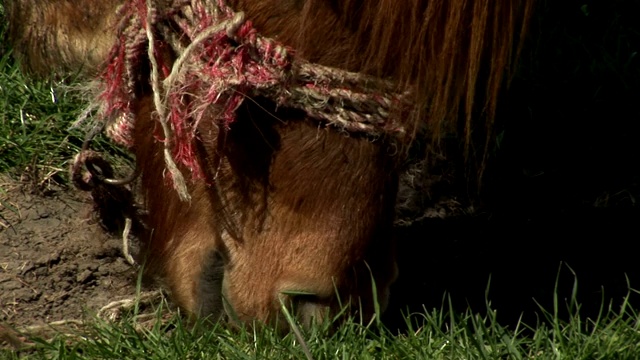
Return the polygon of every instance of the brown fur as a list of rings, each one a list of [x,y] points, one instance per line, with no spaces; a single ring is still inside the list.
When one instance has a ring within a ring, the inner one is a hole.
[[[137,99],[134,152],[142,172],[142,186],[149,215],[147,241],[149,269],[164,280],[177,303],[193,315],[219,315],[219,302],[211,299],[223,294],[231,310],[241,321],[277,319],[280,297],[297,306],[298,314],[305,322],[337,311],[339,301],[360,306],[367,317],[373,310],[370,278],[375,279],[381,308],[386,307],[389,288],[397,275],[391,232],[400,156],[390,156],[395,145],[382,138],[376,141],[325,129],[299,112],[274,108],[274,104],[258,99],[245,102],[231,131],[221,131],[210,121],[201,121],[198,130],[199,161],[206,173],[205,179],[190,183],[191,203],[181,202],[173,189],[165,183],[161,144],[150,134],[159,132],[158,124],[151,118],[152,104],[148,93]],[[427,128],[429,138],[438,139],[441,135],[461,128],[464,144],[471,144],[473,129],[489,139],[498,93],[512,67],[514,48],[526,26],[533,1],[465,0],[345,0],[230,0],[233,9],[244,11],[259,31],[295,48],[298,55],[310,61],[392,79],[400,89],[410,89],[418,109],[411,118],[401,119],[416,134],[419,128]],[[97,67],[107,50],[114,18],[106,16],[93,27],[72,27],[69,19],[94,16],[93,8],[112,15],[117,4],[111,1],[84,0],[82,8],[68,2],[52,0],[34,11],[35,0],[18,0],[19,5],[9,5],[13,41],[28,45],[20,54],[28,59],[29,67],[41,71],[48,66],[70,68],[87,63]],[[28,19],[36,29],[28,31],[15,20]],[[81,52],[94,46],[97,57],[87,59]],[[290,291],[306,292],[310,295],[281,296]],[[31,54],[43,52],[48,56],[32,60]],[[225,271],[222,280],[216,271],[221,265]],[[479,161],[483,162],[486,156],[480,152]]]
[[[31,1],[11,0],[5,2],[6,17],[10,20],[9,39],[14,45],[13,51],[22,61],[22,66],[34,73],[47,76],[54,71],[77,72],[95,75],[105,60],[115,40],[116,33],[112,28],[116,21],[116,3],[112,1],[91,1],[89,6],[78,7],[78,1],[69,0]]]

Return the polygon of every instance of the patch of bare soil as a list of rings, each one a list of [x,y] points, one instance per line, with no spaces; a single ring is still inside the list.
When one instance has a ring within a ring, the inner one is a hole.
[[[28,326],[42,325],[61,320],[82,319],[85,314],[95,313],[109,303],[134,296],[136,291],[137,270],[126,261],[122,254],[122,239],[108,235],[92,217],[92,202],[89,194],[78,190],[53,184],[43,193],[38,194],[29,190],[32,186],[0,176],[0,331],[3,324],[11,328],[24,328]]]

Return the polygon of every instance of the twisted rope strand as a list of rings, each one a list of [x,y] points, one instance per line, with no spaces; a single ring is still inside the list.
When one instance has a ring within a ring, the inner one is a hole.
[[[153,6],[152,0],[146,0],[147,10],[147,15],[145,27],[148,44],[148,57],[151,64],[151,84],[153,92],[153,99],[158,119],[165,135],[163,152],[165,164],[170,174],[175,188],[181,200],[186,201],[190,201],[191,199],[183,176],[176,164],[171,153],[171,132],[166,113],[168,92],[162,97],[161,87],[159,79],[159,68],[155,52],[155,37],[153,33],[152,26],[154,23],[154,18],[155,10]]]
[[[411,109],[406,100],[409,92],[397,93],[393,83],[369,76],[310,63],[294,56],[293,50],[272,39],[261,36],[241,12],[235,12],[222,0],[175,0],[163,8],[155,8],[153,0],[129,0],[122,9],[123,19],[119,27],[119,40],[112,51],[106,70],[102,78],[104,85],[100,115],[107,126],[106,132],[114,140],[131,147],[134,116],[131,107],[137,83],[148,80],[138,78],[141,69],[147,61],[151,68],[150,80],[156,116],[162,127],[165,165],[171,180],[181,199],[186,201],[190,200],[185,179],[178,166],[180,164],[188,169],[195,178],[202,174],[195,154],[196,128],[203,118],[212,116],[217,125],[228,128],[235,120],[235,112],[247,96],[262,96],[270,99],[280,106],[304,110],[307,115],[349,132],[362,133],[374,136],[389,135],[401,137],[406,135],[402,123],[393,120],[408,114]],[[169,69],[158,50],[158,45],[169,47],[177,57]]]

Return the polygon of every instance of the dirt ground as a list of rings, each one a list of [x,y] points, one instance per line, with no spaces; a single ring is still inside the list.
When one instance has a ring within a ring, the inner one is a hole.
[[[54,183],[47,185],[45,192],[32,192],[33,186],[24,182],[1,177],[0,185],[0,323],[15,328],[40,325],[62,320],[81,319],[87,312],[94,313],[109,303],[134,296],[136,289],[137,270],[126,261],[122,254],[122,240],[105,233],[93,218],[90,195],[75,189],[61,186]]]

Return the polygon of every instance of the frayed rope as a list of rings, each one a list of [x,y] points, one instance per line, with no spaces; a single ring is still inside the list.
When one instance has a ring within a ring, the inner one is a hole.
[[[122,20],[118,28],[118,41],[112,50],[102,77],[103,88],[98,112],[106,125],[106,133],[117,143],[133,146],[132,131],[135,124],[135,115],[132,107],[139,85],[150,82],[140,76],[147,63],[151,66],[150,83],[153,91],[154,115],[161,126],[164,146],[164,159],[168,175],[182,200],[190,200],[186,182],[178,164],[187,168],[195,179],[203,176],[195,153],[196,130],[202,118],[214,119],[217,125],[227,128],[235,121],[236,111],[247,96],[262,96],[270,99],[280,106],[304,110],[310,116],[347,131],[377,136],[387,134],[402,137],[407,133],[401,123],[390,120],[412,111],[406,100],[408,94],[395,92],[394,84],[372,77],[311,63],[295,57],[291,49],[276,41],[259,35],[242,12],[235,12],[225,4],[225,0],[177,0],[160,9],[154,0],[130,0],[120,9]],[[163,55],[168,46],[178,57],[171,64]]]

